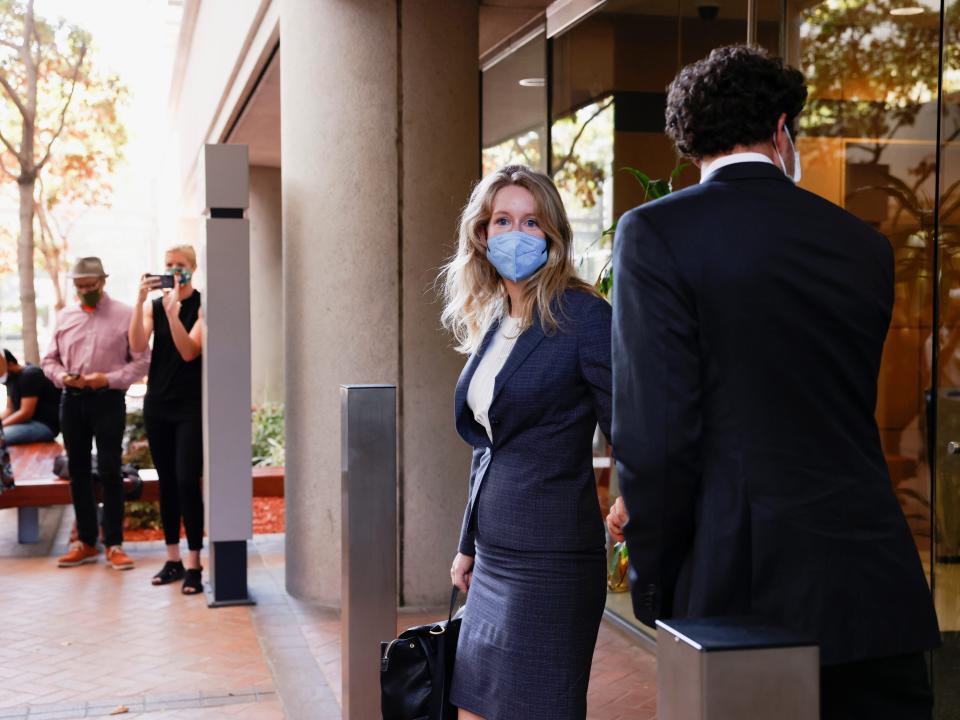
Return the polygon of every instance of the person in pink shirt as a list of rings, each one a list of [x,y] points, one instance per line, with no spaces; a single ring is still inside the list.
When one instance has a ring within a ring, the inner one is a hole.
[[[78,539],[58,561],[59,567],[72,567],[97,561],[99,551],[96,546],[98,533],[96,503],[91,475],[91,444],[96,440],[98,471],[103,487],[103,527],[107,561],[114,569],[125,570],[134,568],[134,561],[122,550],[124,505],[121,472],[122,443],[126,417],[125,394],[131,384],[145,375],[149,364],[149,353],[130,350],[127,333],[133,308],[109,297],[104,291],[107,276],[98,257],[88,257],[77,260],[70,274],[80,303],[60,311],[51,345],[41,364],[43,371],[63,392],[61,404],[61,429],[67,451],[73,501],[77,521]]]

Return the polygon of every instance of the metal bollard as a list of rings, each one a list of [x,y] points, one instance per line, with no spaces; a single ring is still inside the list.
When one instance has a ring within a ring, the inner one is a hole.
[[[341,613],[342,710],[344,720],[375,720],[380,717],[379,668],[379,649],[381,639],[395,636],[398,600],[396,414],[396,387],[391,385],[343,385],[341,391],[342,596]]]
[[[201,267],[205,268],[207,292],[203,299],[205,325],[203,355],[203,415],[206,525],[209,543],[209,566],[206,593],[209,607],[253,604],[247,581],[247,542],[252,536],[251,413],[249,221],[242,216],[249,203],[247,145],[204,145],[202,176],[205,184],[204,202],[209,216],[204,220],[205,238]]]
[[[659,720],[736,720],[770,718],[778,720],[819,720],[819,647],[789,631],[752,618],[736,618],[706,618],[657,621],[657,716]]]

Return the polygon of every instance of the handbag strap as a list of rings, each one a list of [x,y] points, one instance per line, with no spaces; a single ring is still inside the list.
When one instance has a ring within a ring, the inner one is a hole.
[[[459,592],[458,588],[455,585],[452,589],[448,617],[448,623],[453,620],[454,610],[458,598]]]

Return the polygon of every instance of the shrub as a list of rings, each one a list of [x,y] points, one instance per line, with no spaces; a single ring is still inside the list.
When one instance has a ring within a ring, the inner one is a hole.
[[[253,409],[252,446],[252,465],[257,466],[283,466],[285,462],[284,404],[280,403],[265,403]]]

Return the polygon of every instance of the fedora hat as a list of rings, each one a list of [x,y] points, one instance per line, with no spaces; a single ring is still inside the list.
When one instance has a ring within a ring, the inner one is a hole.
[[[102,263],[99,257],[85,257],[77,260],[68,274],[68,278],[73,279],[77,278],[98,277],[104,278],[109,276],[104,272]]]

